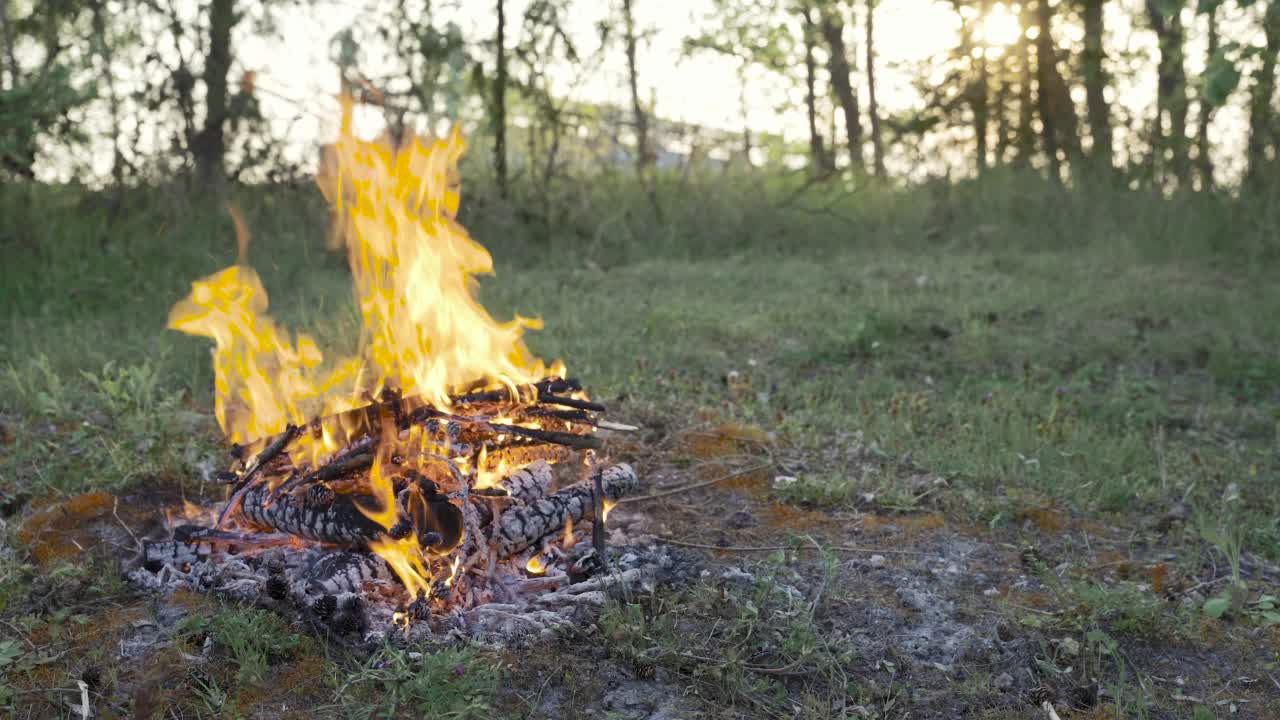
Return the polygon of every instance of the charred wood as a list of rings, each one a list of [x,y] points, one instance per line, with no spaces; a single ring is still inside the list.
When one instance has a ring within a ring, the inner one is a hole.
[[[255,459],[252,467],[247,470],[233,489],[231,498],[223,509],[219,516],[216,527],[222,527],[230,516],[235,512],[255,478],[265,466],[283,452],[298,434],[300,428],[290,423],[284,432],[269,444]]]
[[[308,595],[336,595],[359,592],[366,581],[382,579],[390,580],[395,576],[381,559],[367,553],[351,551],[332,551],[317,554],[312,560],[305,573],[304,588]]]
[[[599,479],[600,499],[615,502],[636,489],[638,482],[635,472],[628,464],[624,463],[606,468],[594,474],[592,479],[569,486],[553,494],[531,503],[513,506],[502,513],[494,529],[493,539],[499,557],[508,557],[528,547],[543,537],[562,529],[568,521],[577,522],[595,517],[596,493],[596,477]]]
[[[351,546],[363,546],[383,536],[386,531],[382,526],[365,515],[358,506],[354,495],[336,495],[329,504],[322,506],[306,502],[288,494],[280,496],[275,503],[268,503],[269,489],[263,485],[256,485],[245,494],[240,510],[240,517],[258,528],[280,531],[309,540]]]
[[[539,460],[514,473],[503,480],[500,485],[514,501],[525,503],[531,502],[546,495],[550,488],[552,481],[552,474],[551,467],[547,462]]]
[[[603,439],[594,436],[509,425],[486,423],[487,428],[495,432],[515,435],[543,442],[581,449],[597,449],[603,446]]]
[[[592,473],[593,491],[593,513],[592,534],[593,546],[605,569],[608,570],[608,559],[605,535],[606,521],[604,503],[605,499],[603,487],[603,473]]]

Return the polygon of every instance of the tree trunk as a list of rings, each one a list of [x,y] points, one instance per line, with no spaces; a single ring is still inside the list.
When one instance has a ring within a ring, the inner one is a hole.
[[[9,0],[0,0],[0,40],[3,44],[4,73],[0,75],[0,89],[12,89],[17,86],[20,80],[20,73],[16,58],[12,25],[13,21],[9,18],[10,4]]]
[[[1018,122],[1016,131],[1015,146],[1016,152],[1015,163],[1021,167],[1029,166],[1035,147],[1035,134],[1033,130],[1033,119],[1036,112],[1032,92],[1034,71],[1032,65],[1030,47],[1031,43],[1025,30],[1032,23],[1031,0],[1023,0],[1020,13],[1021,26],[1024,30],[1016,44],[1018,67]]]
[[[628,74],[636,136],[636,171],[643,176],[653,157],[649,147],[648,132],[648,119],[640,99],[637,62],[637,42],[632,4],[633,0],[622,0],[625,30],[625,50],[628,68]]]
[[[845,121],[851,169],[857,172],[865,170],[862,154],[862,130],[859,116],[858,99],[851,83],[849,62],[843,38],[843,22],[831,8],[824,7],[820,10],[819,25],[829,50],[828,65],[833,90],[841,107]]]
[[[505,0],[497,0],[496,5],[497,18],[496,39],[496,71],[493,101],[494,105],[493,128],[494,138],[493,157],[495,172],[495,177],[500,198],[508,198],[508,174],[506,150],[506,95],[507,77],[505,39]]]
[[[118,190],[124,185],[124,161],[120,148],[121,131],[119,115],[119,98],[116,87],[113,69],[113,47],[108,38],[106,15],[107,11],[105,0],[98,0],[91,5],[91,19],[94,36],[93,41],[94,51],[102,64],[101,73],[106,82],[111,126],[112,161],[111,172],[114,187]]]
[[[1061,163],[1058,153],[1056,118],[1051,98],[1052,74],[1056,71],[1051,31],[1052,12],[1048,0],[1038,0],[1037,11],[1038,35],[1036,39],[1037,55],[1037,103],[1042,125],[1041,134],[1044,150],[1049,160],[1051,177],[1056,182],[1061,182]]]
[[[203,127],[198,135],[194,154],[199,175],[204,182],[219,182],[225,177],[224,161],[226,150],[224,130],[228,112],[228,88],[227,79],[231,62],[231,32],[236,23],[235,0],[211,0],[210,7],[209,44],[203,74],[206,98],[205,103],[206,109]]]
[[[1008,53],[1002,53],[999,57],[995,70],[996,83],[993,100],[993,110],[996,126],[996,143],[993,164],[998,166],[1005,163],[1009,153],[1010,145],[1010,131],[1008,111],[1009,97],[1009,90]]]
[[[880,117],[879,116],[876,92],[875,54],[874,45],[874,19],[877,0],[866,0],[867,13],[865,31],[867,88],[868,92],[868,109],[873,156],[874,170],[876,177],[884,179],[887,175],[884,160],[884,151]]]
[[[1104,67],[1105,55],[1103,43],[1104,29],[1104,0],[1083,0],[1084,49],[1080,58],[1086,87],[1087,110],[1092,145],[1090,154],[1092,162],[1099,168],[1111,169],[1113,160],[1112,134],[1109,109],[1105,94],[1105,90],[1108,80]]]
[[[753,143],[749,118],[748,88],[747,69],[747,64],[744,60],[738,71],[739,91],[739,108],[742,125],[742,135],[744,158],[744,163],[747,168],[752,167],[751,154]]]
[[[1209,191],[1215,186],[1214,173],[1208,134],[1214,108],[1202,94],[1198,102],[1197,135],[1197,156],[1196,161],[1202,191]],[[1217,4],[1206,7],[1207,34],[1206,67],[1209,67],[1219,50],[1220,41],[1217,24]]]
[[[1157,36],[1159,52],[1157,94],[1157,112],[1152,131],[1153,173],[1157,183],[1161,182],[1166,164],[1171,167],[1180,184],[1186,184],[1190,169],[1186,138],[1187,103],[1185,70],[1183,66],[1183,27],[1181,19],[1183,0],[1146,0],[1146,10],[1153,30]]]
[[[806,4],[802,9],[804,25],[803,39],[805,52],[806,107],[810,144],[810,159],[811,171],[815,177],[825,177],[831,170],[830,163],[824,145],[823,137],[818,127],[816,100],[816,60],[814,56],[816,30],[812,15],[812,8]]]
[[[978,174],[984,174],[988,166],[988,141],[989,109],[988,105],[989,87],[989,74],[987,62],[988,44],[984,34],[978,45],[979,56],[977,60],[977,79],[972,87],[970,100],[974,119],[974,128],[976,144],[976,162]],[[979,18],[985,17],[990,5],[989,0],[981,0]]]
[[[1276,71],[1277,57],[1280,53],[1280,0],[1269,0],[1263,21],[1266,46],[1263,62],[1253,83],[1251,97],[1249,134],[1247,144],[1247,164],[1246,181],[1254,186],[1264,179],[1267,162],[1267,144],[1275,145],[1274,130],[1275,118],[1272,106],[1276,85]]]

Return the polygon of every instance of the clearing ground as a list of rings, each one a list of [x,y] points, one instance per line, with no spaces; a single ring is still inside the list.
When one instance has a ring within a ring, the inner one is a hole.
[[[203,479],[224,464],[212,420],[207,350],[200,340],[162,331],[165,313],[189,280],[228,261],[226,244],[167,252],[106,245],[69,264],[48,245],[14,245],[3,293],[8,316],[0,417],[0,701],[14,718],[78,717],[82,683],[101,717],[283,717],[458,716],[668,718],[706,717],[1048,718],[1047,701],[1062,718],[1280,718],[1280,485],[1276,484],[1280,380],[1280,291],[1263,268],[1141,257],[1100,246],[1053,253],[986,248],[976,230],[960,240],[912,243],[912,249],[831,248],[697,257],[503,263],[483,294],[498,318],[518,309],[547,320],[531,343],[543,356],[562,357],[617,420],[644,428],[609,440],[608,453],[636,464],[648,485],[615,512],[644,515],[653,541],[677,545],[700,579],[612,601],[597,621],[550,642],[503,650],[469,646],[354,657],[265,611],[180,596],[178,616],[124,586],[117,568],[138,535],[159,524],[164,510],[215,492]],[[347,344],[357,321],[347,303],[341,260],[266,236],[253,249],[285,321]]]

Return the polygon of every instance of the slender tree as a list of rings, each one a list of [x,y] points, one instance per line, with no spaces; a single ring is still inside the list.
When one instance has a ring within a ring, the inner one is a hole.
[[[211,0],[209,8],[208,52],[206,56],[202,79],[205,87],[205,115],[202,127],[196,136],[192,149],[199,176],[206,182],[218,182],[224,178],[226,171],[224,163],[226,152],[225,126],[228,118],[228,76],[232,59],[231,46],[231,33],[238,20],[234,0]]]
[[[1082,15],[1084,31],[1084,46],[1080,58],[1086,90],[1087,114],[1091,139],[1090,158],[1096,166],[1111,169],[1113,161],[1112,131],[1109,106],[1105,94],[1108,79],[1104,66],[1105,59],[1104,42],[1104,12],[1105,0],[1082,0]]]
[[[497,186],[500,196],[505,199],[508,195],[508,175],[506,149],[506,94],[507,84],[506,29],[505,4],[504,0],[496,0],[496,67],[493,102],[494,108],[492,123],[494,136],[494,163]]]
[[[648,119],[640,97],[637,58],[637,36],[633,10],[633,0],[622,0],[622,5],[625,35],[625,49],[628,71],[628,77],[636,135],[636,171],[642,176],[655,158],[649,147],[648,126]]]
[[[817,67],[815,53],[817,29],[813,17],[813,8],[809,3],[803,3],[800,9],[804,25],[803,34],[806,93],[805,98],[809,133],[810,167],[815,177],[823,177],[831,171],[830,160],[826,151],[822,134],[818,127],[816,90],[817,78]]]
[[[877,0],[866,0],[865,42],[867,87],[868,93],[868,110],[873,156],[874,171],[876,176],[883,179],[887,176],[884,159],[884,149],[881,124],[876,93],[875,49],[874,40],[875,36],[874,23]]]
[[[1052,31],[1054,13],[1049,0],[1039,0],[1037,7],[1038,34],[1036,39],[1037,55],[1037,102],[1042,124],[1042,137],[1053,173],[1061,179],[1061,164],[1058,154],[1059,148],[1068,160],[1075,164],[1083,155],[1079,131],[1079,120],[1067,85],[1057,67],[1056,44],[1053,38]]]
[[[110,136],[112,155],[111,173],[114,187],[118,189],[122,187],[124,182],[125,161],[121,149],[122,133],[120,119],[120,100],[115,81],[114,62],[115,44],[108,29],[107,6],[106,0],[94,0],[91,5],[91,20],[93,35],[91,45],[98,60],[100,77],[107,90],[107,98],[111,125]]]
[[[1057,120],[1051,95],[1052,89],[1052,75],[1056,70],[1051,30],[1052,20],[1052,11],[1048,0],[1038,0],[1037,5],[1038,34],[1036,39],[1037,71],[1037,105],[1042,125],[1041,132],[1042,143],[1050,164],[1051,178],[1057,182],[1061,182],[1061,162],[1058,152]]]
[[[14,48],[14,31],[12,26],[14,21],[10,16],[10,2],[6,0],[0,0],[0,42],[2,46],[3,55],[0,59],[4,64],[4,71],[0,76],[0,89],[12,89],[18,86],[20,75]]]
[[[831,77],[832,88],[840,105],[844,117],[847,137],[850,166],[855,172],[864,170],[862,147],[862,128],[859,113],[857,94],[851,83],[851,70],[843,36],[844,24],[839,13],[840,8],[829,2],[821,7],[819,14],[819,26],[827,45],[828,53],[828,70]]]
[[[1216,105],[1210,95],[1209,88],[1202,88],[1197,102],[1196,165],[1202,191],[1211,189],[1215,186],[1214,169],[1210,149],[1209,128]],[[1219,61],[1220,40],[1217,22],[1218,7],[1220,3],[1216,0],[1201,4],[1206,20],[1206,73]]]
[[[1036,109],[1033,93],[1035,73],[1031,58],[1031,43],[1026,28],[1030,27],[1034,17],[1034,0],[1022,0],[1020,8],[1020,26],[1023,30],[1016,43],[1018,83],[1018,120],[1016,132],[1016,163],[1023,167],[1029,166],[1035,147],[1035,134],[1033,130],[1033,121]]]
[[[994,163],[999,166],[1007,161],[1011,145],[1011,132],[1008,108],[1010,100],[1009,93],[1010,86],[1009,69],[1009,53],[1003,52],[998,56],[994,75],[996,79],[993,100],[993,108],[996,125],[996,144],[994,158]]]
[[[1185,0],[1146,0],[1146,9],[1149,23],[1157,38],[1159,57],[1157,71],[1157,106],[1152,128],[1152,171],[1158,183],[1162,182],[1166,163],[1180,183],[1185,184],[1190,170],[1186,138],[1187,115],[1186,78],[1183,60],[1184,31],[1181,15]]]
[[[977,66],[976,77],[969,89],[970,105],[973,113],[976,150],[977,169],[980,174],[985,172],[988,166],[989,84],[988,56],[989,46],[985,33],[981,33],[976,47],[977,57],[974,61]],[[985,18],[990,8],[990,0],[980,0],[978,18]]]
[[[1276,121],[1273,106],[1276,89],[1276,75],[1277,57],[1280,53],[1280,0],[1269,0],[1264,14],[1263,23],[1265,43],[1261,66],[1255,71],[1251,91],[1249,130],[1246,152],[1247,156],[1246,182],[1256,186],[1265,176],[1264,168],[1267,164],[1267,146],[1271,146],[1279,153],[1275,136]]]

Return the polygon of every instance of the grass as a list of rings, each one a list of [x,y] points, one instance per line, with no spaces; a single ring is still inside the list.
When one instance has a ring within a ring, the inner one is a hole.
[[[872,187],[797,190],[800,181],[730,176],[663,180],[664,222],[654,223],[645,199],[620,176],[555,187],[546,206],[526,187],[512,206],[481,193],[464,202],[463,223],[496,255],[497,278],[482,282],[483,299],[498,318],[541,314],[547,327],[529,339],[543,357],[559,357],[625,420],[672,424],[694,416],[760,429],[816,461],[774,493],[781,502],[839,510],[873,500],[886,513],[912,512],[919,498],[893,474],[870,474],[832,449],[858,443],[888,458],[902,457],[947,479],[945,491],[928,499],[960,522],[997,529],[1021,522],[1029,509],[1045,507],[1122,526],[1149,527],[1175,505],[1189,508],[1190,520],[1172,530],[1170,541],[1230,565],[1244,552],[1280,559],[1280,484],[1276,483],[1280,429],[1280,287],[1273,282],[1280,246],[1280,203],[1264,197],[1187,196],[1170,199],[1101,187],[1063,192],[1018,175],[907,190]],[[212,381],[206,341],[163,330],[166,313],[196,279],[235,261],[232,223],[220,207],[169,189],[134,190],[114,199],[66,188],[0,188],[1,305],[0,382],[0,501],[159,485],[198,493],[201,477],[224,463],[210,411]],[[749,669],[797,662],[821,670],[803,689],[818,708],[826,692],[844,692],[837,672],[851,660],[823,647],[804,622],[761,637],[750,613],[804,611],[777,598],[734,597],[719,606],[705,588],[613,606],[603,620],[615,656],[689,675],[695,671],[670,652],[684,624],[714,616],[722,622],[702,646],[718,675],[696,678],[717,697],[765,710],[785,682]],[[344,258],[323,251],[325,212],[309,187],[235,192],[254,234],[249,259],[263,275],[277,319],[315,335],[323,348],[351,351],[359,328]],[[437,704],[463,716],[484,707],[500,670],[483,654],[409,656],[389,649],[374,663],[344,670],[333,691],[372,718]],[[1082,583],[1062,591],[1081,631],[1140,635],[1163,618],[1131,593]],[[253,659],[281,651],[252,644],[277,633],[236,635],[258,621],[231,612],[235,622],[198,627],[237,660],[245,684],[261,676]],[[0,556],[0,613],[23,612],[36,573],[18,556]],[[210,701],[236,692],[223,681],[203,685]],[[1228,615],[1245,621],[1267,610],[1235,605]],[[1116,657],[1096,655],[1116,676]],[[526,211],[550,206],[552,217]]]
[[[360,718],[435,717],[460,719],[492,717],[491,705],[499,682],[499,665],[493,658],[470,648],[448,649],[424,653],[389,646],[376,653],[353,672],[343,674],[336,691],[337,707],[345,717]]]
[[[277,614],[263,610],[236,608],[224,608],[211,615],[189,615],[180,622],[176,629],[177,638],[197,653],[205,641],[211,641],[237,668],[236,680],[241,683],[258,683],[265,679],[269,666],[294,654],[302,640]]]
[[[852,686],[845,669],[858,660],[850,651],[833,646],[824,638],[823,596],[806,598],[787,583],[789,573],[780,554],[753,567],[750,581],[733,585],[705,583],[680,593],[659,592],[648,596],[621,600],[607,607],[600,620],[601,631],[610,643],[611,652],[630,665],[637,676],[652,677],[659,666],[688,679],[713,706],[740,709],[752,717],[824,718],[841,705]],[[835,563],[827,562],[827,574],[835,573]]]

